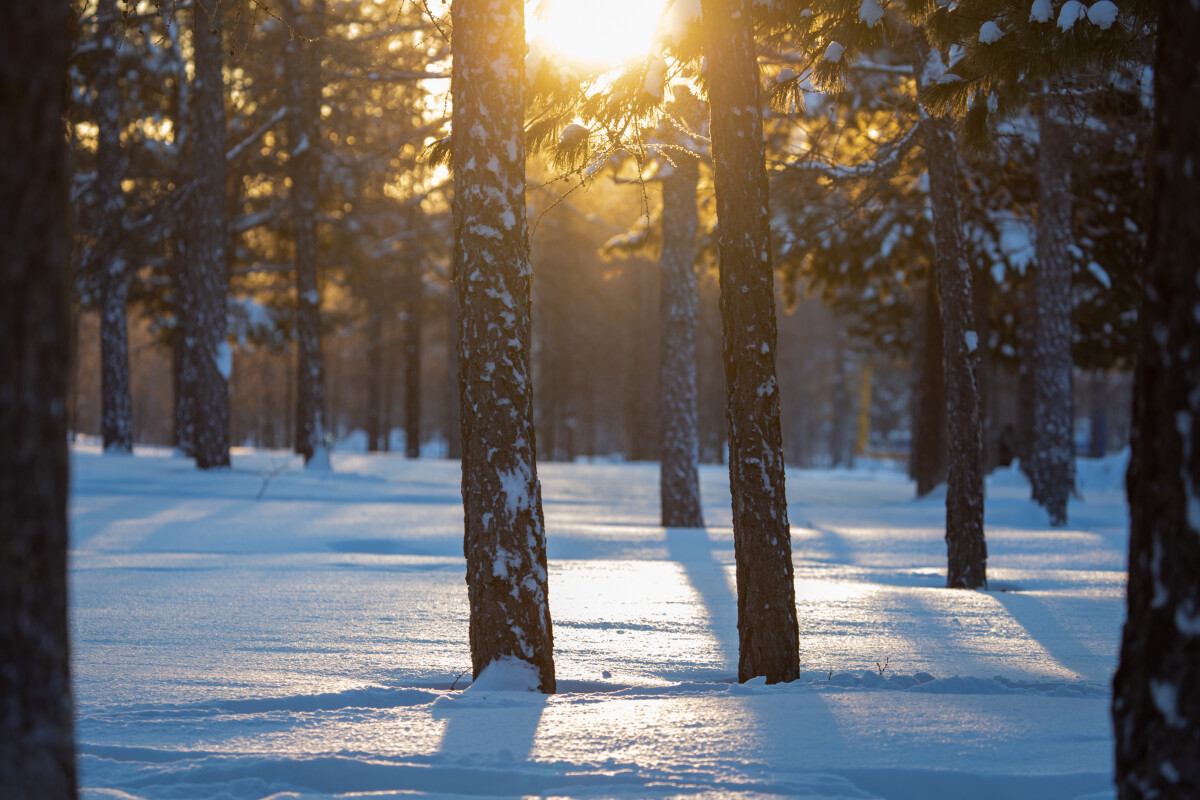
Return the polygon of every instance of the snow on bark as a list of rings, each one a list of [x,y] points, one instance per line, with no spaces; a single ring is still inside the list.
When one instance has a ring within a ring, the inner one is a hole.
[[[1200,480],[1200,372],[1200,288],[1194,256],[1200,246],[1200,188],[1191,173],[1200,155],[1200,85],[1196,81],[1195,43],[1200,40],[1200,10],[1193,4],[1164,0],[1158,4],[1159,21],[1155,75],[1155,124],[1149,182],[1154,187],[1146,268],[1144,272],[1139,350],[1135,380],[1132,449],[1127,485],[1131,516],[1127,614],[1113,696],[1117,789],[1120,800],[1200,796],[1200,581],[1200,519],[1195,513]]]
[[[530,373],[531,315],[531,273],[525,205],[524,96],[524,5],[522,0],[458,0],[451,6],[455,43],[453,57],[454,268],[458,302],[458,353],[462,441],[462,481],[473,675],[480,677],[488,665],[507,656],[535,665],[543,693],[555,692],[552,626],[548,607],[544,520],[536,466]],[[495,566],[503,551],[505,568],[501,576]]]
[[[984,532],[984,502],[982,424],[982,408],[978,378],[979,358],[975,328],[971,273],[964,254],[960,204],[957,147],[950,119],[925,119],[925,152],[933,220],[936,268],[941,310],[947,422],[947,481],[945,537],[948,557],[947,586],[951,588],[987,588],[986,564],[987,554]],[[917,50],[929,47],[920,37]],[[916,65],[928,61],[932,49]]]
[[[219,355],[226,338],[227,249],[226,208],[225,110],[222,65],[224,53],[221,34],[221,3],[217,0],[198,0],[193,4],[195,77],[193,82],[191,156],[193,187],[189,211],[187,253],[182,269],[185,283],[183,317],[184,331],[181,385],[193,395],[190,411],[191,443],[198,468],[229,467],[229,403],[227,382],[220,369]]]
[[[699,447],[696,389],[696,341],[699,300],[696,269],[698,221],[697,195],[699,179],[699,162],[690,155],[674,154],[674,170],[662,181],[662,243],[660,257],[661,287],[661,420],[663,441],[660,468],[660,496],[661,524],[666,527],[695,528],[703,527],[698,475]],[[695,126],[697,100],[689,95],[676,99],[673,106],[690,128]]]
[[[1038,114],[1039,129],[1037,262],[1032,275],[1035,325],[1033,335],[1034,421],[1031,475],[1033,499],[1046,508],[1052,527],[1066,525],[1068,499],[1073,487],[1073,443],[1071,325],[1071,237],[1070,142],[1065,126],[1065,111],[1049,91],[1044,91]]]
[[[7,162],[0,172],[0,315],[5,331],[0,338],[0,556],[0,794],[7,800],[68,800],[77,796],[67,622],[68,474],[66,399],[70,339],[68,190],[70,179],[66,138],[63,134],[71,10],[67,3],[0,3],[0,118],[0,150]]]
[[[706,28],[712,146],[719,227],[720,289],[729,437],[729,460],[735,547],[739,640],[739,681],[764,675],[770,684],[798,678],[798,638],[781,435],[779,392],[759,392],[763,385],[775,385],[776,318],[758,69],[750,25],[752,16],[750,0],[702,0]]]
[[[96,158],[96,185],[99,225],[95,255],[100,281],[101,306],[100,321],[101,373],[101,426],[104,451],[108,453],[132,453],[132,411],[128,346],[127,305],[131,276],[123,247],[125,199],[121,184],[124,170],[120,138],[120,105],[118,47],[122,33],[122,23],[113,0],[101,0],[98,5],[96,70],[94,107],[98,132]]]
[[[320,141],[319,118],[322,81],[319,45],[324,27],[324,0],[289,0],[286,9],[295,32],[287,46],[288,103],[287,130],[292,151],[286,166],[290,180],[289,207],[292,224],[297,297],[296,324],[297,383],[295,451],[304,456],[306,469],[328,469],[329,462],[322,423],[325,400],[324,374],[320,330],[320,293],[316,221],[320,173],[320,149],[312,143]]]

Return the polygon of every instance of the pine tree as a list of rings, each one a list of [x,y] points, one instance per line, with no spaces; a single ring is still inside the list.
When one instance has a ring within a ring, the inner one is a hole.
[[[1195,255],[1200,245],[1200,188],[1191,171],[1200,158],[1200,90],[1196,44],[1200,39],[1200,10],[1193,4],[1164,0],[1157,5],[1160,14],[1155,69],[1155,123],[1151,159],[1151,215],[1134,396],[1132,456],[1126,482],[1131,514],[1127,610],[1112,705],[1116,752],[1116,784],[1120,800],[1197,797],[1200,793],[1200,581],[1200,436],[1200,313],[1200,296]]]
[[[302,454],[307,468],[330,469],[325,439],[324,410],[324,372],[321,347],[321,311],[316,220],[320,186],[322,137],[319,123],[322,85],[321,50],[324,31],[324,0],[289,0],[287,8],[291,33],[286,52],[288,89],[288,135],[290,150],[287,166],[291,185],[289,203],[292,224],[297,300],[296,315],[297,393],[295,452]]]
[[[662,448],[660,468],[660,500],[661,524],[666,527],[700,528],[704,525],[700,499],[698,474],[699,442],[696,399],[696,340],[698,321],[698,292],[696,268],[699,215],[697,206],[700,166],[694,144],[683,131],[697,126],[702,108],[698,100],[688,91],[680,89],[671,109],[681,120],[681,129],[673,138],[675,147],[662,179],[661,248],[659,261],[661,278],[661,410]]]
[[[542,692],[555,692],[552,628],[548,605],[545,536],[532,418],[530,307],[531,274],[525,206],[524,87],[524,0],[457,0],[451,10],[454,38],[453,64],[454,268],[459,302],[458,351],[462,430],[462,479],[473,673],[477,676],[492,662],[510,657],[529,663],[538,673]]]
[[[0,338],[0,555],[0,794],[7,800],[69,800],[77,795],[67,621],[68,475],[66,400],[70,340],[69,303],[68,156],[63,122],[68,88],[67,67],[70,42],[68,3],[0,3],[0,119],[0,150],[6,163],[0,173],[0,311],[5,331]]]
[[[222,67],[224,54],[221,32],[222,3],[217,0],[195,0],[192,8],[195,73],[192,89],[194,119],[190,152],[192,185],[186,261],[184,266],[185,300],[183,319],[184,339],[181,388],[192,396],[189,426],[197,466],[202,469],[229,466],[229,403],[227,383],[232,357],[226,337],[227,246],[225,93]]]
[[[132,453],[132,405],[130,396],[127,309],[131,272],[126,256],[124,222],[125,196],[121,185],[123,169],[122,161],[119,76],[119,49],[123,35],[123,25],[114,0],[100,0],[97,10],[98,55],[96,69],[94,106],[97,128],[96,185],[100,227],[95,254],[101,289],[101,330],[102,438],[105,453]]]
[[[750,0],[703,0],[701,5],[706,32],[708,94],[719,232],[720,277],[729,436],[729,456],[737,580],[739,633],[739,681],[764,675],[769,683],[792,681],[798,677],[798,633],[779,417],[780,409],[775,367],[776,328],[774,287],[758,66],[751,29],[752,11]]]

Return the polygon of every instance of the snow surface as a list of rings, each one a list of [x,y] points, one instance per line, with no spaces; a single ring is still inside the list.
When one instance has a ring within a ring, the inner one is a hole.
[[[134,458],[109,458],[90,445],[73,451],[71,609],[81,780],[85,797],[114,799],[533,796],[615,797],[1016,798],[1031,800],[1111,798],[1112,744],[1107,704],[1123,609],[1128,518],[1120,481],[1127,455],[1077,465],[1081,498],[1072,498],[1069,529],[1049,529],[1017,467],[989,477],[987,510],[990,592],[949,591],[944,586],[943,495],[913,501],[912,485],[895,466],[861,459],[859,469],[788,472],[803,677],[790,685],[736,684],[737,637],[729,492],[724,467],[700,468],[707,530],[662,529],[657,521],[657,466],[648,464],[541,464],[560,694],[528,693],[531,675],[520,663],[503,665],[470,690],[459,471],[456,462],[334,452],[335,472],[312,474],[288,453],[234,450],[232,469],[206,474],[166,450],[137,448]]]

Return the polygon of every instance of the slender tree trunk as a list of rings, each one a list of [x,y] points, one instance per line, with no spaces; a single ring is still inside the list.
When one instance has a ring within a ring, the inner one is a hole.
[[[378,452],[383,435],[382,426],[383,383],[384,379],[383,312],[378,302],[371,301],[366,333],[367,339],[367,405],[366,420],[368,452]]]
[[[847,383],[846,366],[846,352],[843,327],[840,320],[834,319],[831,348],[832,352],[831,410],[832,415],[829,445],[832,467],[838,467],[847,465],[847,443],[849,428],[849,420],[853,413],[850,403],[850,395]]]
[[[780,425],[780,406],[775,367],[776,320],[758,68],[751,30],[751,0],[701,0],[706,30],[712,143],[719,228],[720,277],[729,440],[729,461],[737,580],[739,633],[739,681],[763,675],[770,684],[798,678],[798,633]]]
[[[699,178],[699,161],[691,155],[674,155],[674,170],[662,181],[662,241],[660,259],[661,285],[661,414],[662,450],[660,466],[660,498],[661,524],[666,527],[699,528],[704,525],[700,501],[698,473],[699,445],[696,393],[696,340],[698,324],[698,281],[696,270],[698,219],[697,197]],[[690,96],[676,101],[679,112],[687,120],[689,109],[686,104],[696,105],[697,101]]]
[[[445,404],[443,424],[447,441],[447,459],[462,459],[461,436],[461,427],[459,423],[459,386],[457,365],[455,358],[446,359],[445,392]],[[457,330],[457,300],[452,286],[445,292],[443,300],[445,317],[448,323],[447,329],[452,333]]]
[[[68,473],[66,413],[70,339],[68,193],[70,178],[64,118],[68,90],[69,8],[68,3],[0,3],[0,150],[6,162],[0,173],[0,319],[5,329],[0,341],[0,558],[0,792],[6,800],[68,800],[77,796],[67,621]]]
[[[1044,89],[1038,112],[1039,121],[1037,267],[1032,278],[1036,320],[1033,347],[1034,372],[1033,447],[1033,498],[1047,509],[1051,526],[1059,527],[1066,525],[1068,497],[1074,488],[1071,375],[1071,261],[1068,249],[1071,239],[1070,143],[1061,102]]]
[[[190,422],[195,459],[199,468],[229,467],[229,403],[227,383],[233,358],[226,336],[227,243],[226,220],[225,110],[222,65],[224,51],[221,34],[220,0],[197,0],[193,3],[195,76],[192,91],[194,119],[191,147],[193,186],[185,267],[185,340],[182,385],[193,394]]]
[[[537,670],[542,692],[555,692],[552,630],[548,602],[545,533],[533,427],[531,371],[531,272],[525,207],[524,94],[524,0],[456,0],[451,7],[455,42],[453,58],[454,266],[459,302],[458,339],[463,456],[462,475],[473,675],[477,676],[496,659],[518,659]]]
[[[910,476],[915,480],[917,497],[925,497],[946,479],[946,401],[941,314],[935,266],[918,290],[914,316],[918,322],[914,338],[914,360],[916,371],[912,402],[913,427],[910,462]]]
[[[963,255],[956,145],[950,120],[927,119],[925,146],[930,182],[942,324],[946,384],[947,448],[946,538],[948,557],[947,587],[954,588],[987,588],[985,535],[981,398],[978,385],[979,337],[975,326],[970,269]]]
[[[1027,267],[1021,292],[1022,309],[1017,332],[1019,369],[1018,376],[1016,454],[1020,461],[1021,471],[1035,488],[1038,484],[1033,477],[1034,466],[1033,447],[1035,380],[1035,368],[1033,352],[1035,333],[1037,327],[1033,283],[1034,264]]]
[[[128,344],[127,303],[131,276],[123,245],[125,199],[121,184],[123,171],[120,135],[119,46],[122,33],[122,24],[113,0],[100,0],[97,8],[99,36],[95,85],[96,93],[94,105],[98,132],[96,159],[96,186],[99,209],[99,234],[97,238],[97,256],[101,293],[100,336],[101,353],[102,439],[105,453],[132,453],[133,435]]]
[[[320,175],[320,100],[322,83],[319,45],[324,27],[324,0],[289,0],[287,9],[294,32],[285,52],[288,65],[288,136],[290,151],[287,167],[291,183],[289,206],[292,222],[297,295],[296,328],[297,375],[296,452],[303,455],[308,468],[329,469],[325,438],[324,410],[325,398],[320,328],[320,290],[318,278],[318,248],[316,220]]]
[[[1191,172],[1200,159],[1200,85],[1197,81],[1196,43],[1200,40],[1200,10],[1193,4],[1162,0],[1158,4],[1153,157],[1148,160],[1152,197],[1146,270],[1143,282],[1139,350],[1135,380],[1131,465],[1126,479],[1131,515],[1127,614],[1113,696],[1117,796],[1123,800],[1200,797],[1200,380],[1200,284],[1197,280],[1196,252],[1200,252],[1200,187]]]
[[[404,417],[406,434],[405,457],[411,459],[419,458],[421,437],[421,330],[423,319],[422,309],[424,300],[423,278],[420,258],[411,254],[405,267],[406,303],[404,326],[404,400],[405,412]]]

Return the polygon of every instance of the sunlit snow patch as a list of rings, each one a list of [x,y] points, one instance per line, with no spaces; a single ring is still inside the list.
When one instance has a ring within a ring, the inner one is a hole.
[[[538,692],[540,681],[538,670],[534,665],[512,656],[505,656],[489,664],[478,677],[465,691],[476,693],[500,691],[523,692]]]

